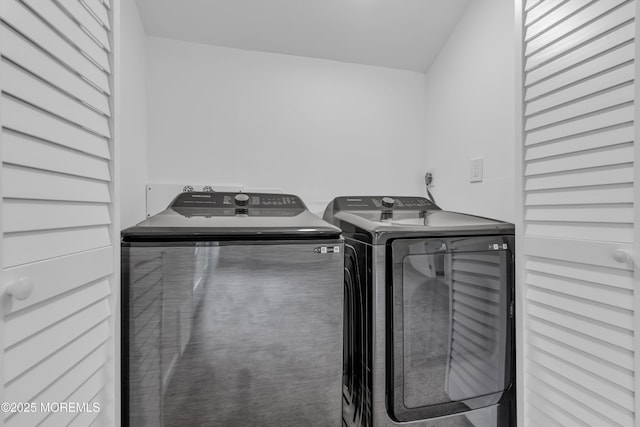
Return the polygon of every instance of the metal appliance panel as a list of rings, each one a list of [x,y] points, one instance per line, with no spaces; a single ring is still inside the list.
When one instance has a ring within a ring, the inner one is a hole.
[[[340,227],[346,243],[345,280],[345,331],[345,374],[343,406],[343,421],[346,427],[513,427],[515,423],[515,372],[513,243],[514,225],[506,222],[442,210],[424,197],[386,196],[345,196],[335,198],[326,208],[323,218],[328,222]],[[435,242],[435,248],[429,248],[429,242]]]
[[[162,212],[149,218],[133,227],[123,230],[121,234],[125,242],[145,241],[197,241],[226,240],[235,241],[241,239],[267,240],[302,239],[339,239],[340,229],[329,224],[307,210],[302,200],[298,196],[287,194],[206,192],[185,192],[177,196],[169,207]]]
[[[371,255],[371,247],[360,242],[350,240],[345,243],[344,300],[344,345],[343,416],[349,426],[371,426],[372,414],[372,404],[371,400],[372,380],[373,341],[372,296],[373,288],[366,273],[367,265]]]
[[[513,234],[514,230],[513,224],[488,218],[442,210],[430,201],[422,197],[345,196],[336,198],[329,204],[325,210],[323,218],[328,222],[339,227],[343,233],[343,237],[349,237],[373,244],[384,244],[395,239],[402,238],[412,235],[416,237],[420,234],[424,236],[483,235]]]
[[[392,242],[393,312],[392,332],[393,385],[388,392],[393,396],[392,413],[398,420],[407,421],[466,411],[496,404],[512,382],[509,355],[511,351],[511,309],[513,281],[513,236],[471,237],[416,239],[399,239]]]
[[[343,243],[337,240],[305,243],[234,244],[210,242],[196,252],[196,244],[171,245],[155,248],[132,245],[123,249],[123,298],[128,300],[123,326],[128,334],[129,358],[122,368],[128,370],[129,395],[125,407],[129,414],[129,424],[137,426],[181,426],[186,425],[229,426],[341,426],[343,267]],[[194,277],[191,271],[201,271],[196,255],[218,258],[205,263],[209,266],[205,277]],[[138,270],[153,266],[152,272],[142,273]]]
[[[373,416],[370,424],[354,422],[349,422],[349,418],[345,417],[345,424],[349,427],[398,427],[402,426],[419,427],[494,427],[498,426],[511,427],[511,417],[513,401],[503,400],[496,404],[476,409],[469,409],[465,412],[426,419],[418,419],[410,421],[402,421],[394,420],[390,415],[388,409],[393,403],[388,401],[389,396],[388,389],[392,385],[391,379],[388,375],[390,363],[387,343],[389,338],[388,319],[389,310],[388,299],[390,290],[387,284],[387,251],[384,245],[372,245],[372,251],[371,276],[374,288],[373,297],[373,306],[374,331],[373,358],[372,362],[373,370],[372,402]]]

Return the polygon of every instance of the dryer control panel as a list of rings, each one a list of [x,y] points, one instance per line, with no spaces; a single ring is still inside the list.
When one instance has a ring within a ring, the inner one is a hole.
[[[427,199],[422,197],[398,196],[351,196],[347,197],[339,197],[334,200],[334,211],[386,210],[436,210],[440,209],[434,203]]]

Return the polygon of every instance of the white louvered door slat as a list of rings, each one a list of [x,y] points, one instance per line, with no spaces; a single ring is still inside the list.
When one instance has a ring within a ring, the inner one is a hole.
[[[104,225],[111,224],[110,214],[107,206],[95,203],[85,203],[13,199],[9,199],[4,202],[3,210],[4,228],[7,232],[18,232],[64,228]]]
[[[40,78],[78,100],[92,107],[105,115],[110,116],[109,97],[79,76],[69,72],[65,65],[57,60],[41,49],[33,49],[29,41],[22,36],[5,25],[0,24],[0,36],[4,40],[3,55],[14,63],[27,70],[38,74]]]
[[[604,128],[616,126],[633,121],[635,112],[634,107],[631,103],[626,103],[612,108],[608,108],[592,111],[591,114],[581,116],[573,120],[560,122],[555,126],[538,129],[527,132],[526,139],[526,145],[555,142],[558,140],[575,136],[581,136],[586,133],[600,130]]]
[[[579,0],[567,1],[564,0],[552,2],[546,1],[543,3],[550,3],[546,9],[541,8],[537,13],[533,11],[529,13],[528,20],[530,24],[527,28],[524,37],[528,41],[539,35],[543,31],[547,30],[578,11],[588,6],[591,0]],[[544,9],[544,15],[540,14]]]
[[[106,281],[101,281],[94,286],[84,287],[81,290],[66,297],[52,302],[41,309],[24,315],[19,319],[20,327],[14,327],[15,319],[7,319],[6,324],[8,334],[5,335],[5,340],[4,344],[5,348],[11,347],[20,342],[34,335],[48,326],[56,323],[64,319],[67,312],[75,313],[108,297],[110,292],[109,283]]]
[[[55,384],[60,374],[73,367],[90,354],[92,350],[104,344],[109,338],[110,334],[108,323],[104,322],[95,327],[89,328],[80,336],[39,364],[34,366],[23,374],[15,381],[5,383],[5,395],[12,400],[27,402],[36,397],[42,390]],[[87,378],[77,379],[80,385]]]
[[[529,14],[531,22],[536,22],[543,18],[551,12],[566,3],[566,0],[527,0],[525,5],[525,9]]]
[[[525,48],[525,54],[529,62],[536,54],[545,48],[561,41],[565,41],[578,34],[587,26],[591,29],[593,35],[599,34],[599,31],[607,28],[611,16],[617,12],[616,7],[626,7],[627,0],[600,0],[595,2],[591,2],[583,8],[578,9],[571,14],[565,17],[555,25],[550,25],[540,34],[527,40]],[[526,70],[529,70],[531,66],[535,66],[536,62],[532,63],[528,62]],[[557,11],[550,13],[550,16],[555,16]]]
[[[51,300],[58,295],[66,294],[70,295],[80,291],[83,286],[98,279],[96,277],[103,278],[109,275],[114,261],[112,253],[108,246],[80,253],[52,259],[40,261],[32,265],[23,265],[9,269],[4,274],[5,280],[10,281],[27,276],[32,278],[35,283],[47,283],[46,287],[35,287],[29,299],[13,301],[12,307],[14,311],[24,310],[36,304],[41,304],[47,300]],[[21,322],[12,316],[7,322],[11,320],[17,326]],[[7,330],[5,333],[8,337],[12,332]]]
[[[29,277],[34,289],[22,299],[6,294],[2,319],[3,400],[9,402],[35,402],[36,412],[3,412],[0,416],[0,426],[114,425],[115,374],[113,288],[120,282],[113,277],[115,269],[114,245],[117,241],[112,223],[113,169],[111,138],[112,120],[112,58],[111,9],[98,0],[0,0],[0,90],[0,142],[2,209],[2,269],[3,286]],[[79,409],[61,411],[47,405],[62,402],[86,404]]]
[[[565,71],[579,64],[583,61],[587,61],[596,57],[600,52],[604,52],[608,50],[614,51],[626,45],[634,37],[633,26],[630,24],[618,26],[613,23],[611,27],[602,28],[602,36],[592,39],[587,43],[576,49],[567,52],[548,61],[541,61],[539,62],[531,60],[528,63],[528,70],[525,79],[526,86],[530,86],[557,73]]]
[[[530,207],[525,210],[525,219],[532,221],[566,221],[589,222],[633,223],[633,210],[631,205],[618,205],[606,204],[604,205],[596,205],[596,207],[588,205],[582,205],[562,207]]]
[[[619,165],[632,163],[633,149],[633,142],[626,143],[597,149],[585,150],[551,158],[547,158],[536,160],[530,160],[527,164],[525,175],[530,176],[559,172],[568,171],[612,165]]]
[[[568,0],[536,3],[521,2],[523,16],[522,39],[522,144],[519,171],[523,194],[520,209],[520,257],[519,288],[521,292],[524,331],[522,345],[523,420],[526,426],[638,426],[637,408],[638,312],[638,276],[633,262],[625,261],[623,253],[632,254],[636,245],[639,211],[636,134],[638,111],[636,20],[637,0]]]
[[[81,25],[82,29],[96,41],[97,41],[102,48],[109,52],[111,51],[108,30],[97,21],[86,8],[82,6],[81,2],[77,0],[56,0],[68,14]]]
[[[68,379],[76,377],[89,378],[96,374],[101,375],[109,375],[106,371],[108,359],[104,356],[106,352],[104,346],[97,348],[83,360],[73,367],[69,374],[56,382],[53,387],[46,389],[40,396],[41,401],[54,402],[56,397],[61,395],[68,396],[77,388],[78,385]],[[37,422],[46,417],[46,413],[40,413],[33,419],[29,419],[28,422],[32,421]],[[11,424],[18,425],[22,421],[19,413]],[[53,420],[53,417],[48,418]]]
[[[539,374],[531,382],[547,400],[545,411],[549,404],[560,403],[558,409],[565,413],[567,417],[575,416],[579,426],[594,425],[604,426],[617,425],[633,425],[633,413],[622,408],[614,402],[602,398],[587,388],[562,380],[554,369],[550,369],[545,365],[539,364]],[[562,420],[556,416],[557,421]]]
[[[596,341],[591,338],[576,334],[574,330],[568,327],[564,328],[559,327],[556,323],[546,319],[536,317],[532,315],[530,318],[530,333],[540,336],[557,343],[562,343],[576,354],[589,354],[592,361],[595,355],[595,359],[601,364],[606,364],[609,366],[608,371],[614,371],[618,374],[611,378],[618,378],[619,384],[625,387],[630,384],[633,388],[633,359],[627,351],[619,347],[612,346],[604,342]]]
[[[590,356],[590,352],[581,352],[574,348],[567,346],[563,343],[552,338],[537,334],[531,333],[529,337],[529,342],[533,348],[539,349],[547,354],[552,354],[566,362],[573,363],[580,366],[591,374],[608,380],[622,387],[629,392],[633,391],[633,380],[629,371],[619,369],[616,365],[604,360],[595,359]],[[612,408],[608,407],[602,412],[605,414]],[[601,402],[604,399],[596,399]]]
[[[3,168],[3,182],[2,189],[6,198],[20,198],[54,200],[102,202],[108,203],[110,199],[108,182],[78,177],[73,175],[50,172],[32,168],[6,164]]]
[[[572,138],[562,140],[547,144],[527,147],[525,151],[525,160],[532,160],[571,153],[591,149],[597,148],[629,142],[633,142],[634,132],[633,126],[629,123],[613,128],[606,128],[593,133]]]
[[[567,103],[581,99],[605,91],[610,88],[633,82],[634,69],[633,64],[625,64],[618,68],[611,70],[586,81],[561,89],[546,96],[540,96],[528,102],[525,114],[530,115],[552,109]]]
[[[31,368],[49,357],[54,353],[62,348],[86,331],[87,327],[92,327],[105,321],[110,315],[108,300],[102,300],[101,302],[86,306],[81,310],[48,327],[35,338],[26,340],[5,349],[5,381],[9,382]],[[42,343],[43,339],[51,343],[43,353],[42,349]]]
[[[69,67],[72,71],[78,73],[105,93],[110,93],[108,74],[98,67],[80,51],[74,46],[70,44],[46,23],[35,15],[22,3],[18,0],[3,0],[5,14],[2,18],[3,22],[16,30],[34,43],[34,48],[41,48]]]
[[[574,55],[588,55],[590,43],[604,43],[607,35],[612,31],[630,21],[629,17],[632,12],[633,4],[622,4],[627,0],[618,0],[610,1],[604,0],[589,5],[577,14],[559,24],[555,28],[548,30],[526,44],[532,48],[527,57],[527,68],[531,70],[544,65],[553,63],[562,64],[574,59]],[[565,36],[558,35],[558,29],[567,27],[570,21],[580,15],[586,15],[586,12],[590,12],[589,16],[583,16],[581,20],[575,22],[575,31],[568,28]],[[590,23],[589,19],[595,21]]]
[[[525,189],[530,191],[529,198],[530,206],[536,204],[531,200],[535,198],[534,190],[544,190],[585,187],[604,186],[621,182],[627,182],[632,180],[634,175],[633,166],[628,164],[623,164],[600,168],[592,168],[584,170],[571,171],[566,173],[554,175],[553,174],[527,177],[525,181]],[[608,188],[613,191],[607,191],[604,195],[597,192],[592,194],[588,193],[589,200],[593,200],[599,197],[615,197],[616,192],[610,187]],[[581,202],[566,200],[567,204],[578,204]],[[609,203],[603,198],[600,204]],[[541,193],[540,196],[546,196]]]
[[[525,100],[534,99],[557,90],[567,89],[577,82],[595,77],[599,74],[613,70],[618,67],[624,65],[632,64],[635,52],[634,46],[628,42],[633,39],[633,25],[628,25],[620,32],[625,31],[630,38],[624,37],[626,40],[618,44],[611,50],[600,56],[592,57],[589,61],[577,64],[558,73],[546,76],[542,76],[541,80],[528,84],[525,89]]]
[[[108,8],[99,0],[80,0],[87,8],[104,28],[110,29],[110,22],[108,16]]]
[[[536,114],[530,114],[526,124],[525,130],[529,131],[537,128],[546,127],[557,123],[593,113],[593,105],[596,104],[601,109],[611,108],[624,103],[633,102],[633,84],[628,84],[615,88],[610,88],[597,94],[580,99],[564,105],[557,106]]]
[[[102,69],[107,72],[110,72],[108,52],[98,44],[79,26],[65,13],[65,11],[52,1],[46,2],[35,0],[21,0],[34,12],[47,22],[50,25],[57,29],[68,41]]]
[[[107,118],[81,104],[58,89],[45,83],[41,80],[22,70],[10,63],[2,63],[3,69],[3,84],[7,88],[5,92],[12,96],[73,124],[91,131],[101,136],[109,137],[109,124]]]
[[[5,254],[4,264],[7,268],[48,259],[108,246],[112,244],[108,226],[94,226],[92,227],[83,227],[19,233],[7,233],[4,238],[3,247]]]
[[[108,159],[110,158],[108,140],[65,121],[61,120],[54,116],[7,95],[3,95],[1,105],[3,116],[3,125],[5,129],[10,129],[30,136],[62,145],[90,154]]]
[[[633,203],[634,198],[633,187],[631,184],[617,184],[613,185],[589,185],[582,187],[573,186],[565,188],[556,188],[542,189],[538,191],[532,191],[528,189],[525,196],[525,205],[529,206],[542,205],[549,206],[553,205],[558,206],[565,205],[588,204],[607,204],[616,203],[629,204]]]
[[[107,160],[54,144],[16,133],[6,132],[3,136],[3,159],[5,163],[54,172],[56,172],[104,181],[110,181],[109,164]]]

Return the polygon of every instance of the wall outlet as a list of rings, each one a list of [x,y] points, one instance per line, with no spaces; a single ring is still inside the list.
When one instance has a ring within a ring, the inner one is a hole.
[[[483,179],[483,158],[479,157],[480,158],[475,158],[471,159],[470,164],[470,182],[481,182]]]

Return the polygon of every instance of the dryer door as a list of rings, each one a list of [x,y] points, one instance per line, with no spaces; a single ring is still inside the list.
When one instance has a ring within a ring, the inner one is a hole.
[[[457,238],[407,239],[394,240],[391,244],[389,300],[387,306],[387,321],[392,345],[388,347],[387,366],[393,373],[387,377],[388,405],[390,416],[398,421],[408,421],[448,415],[497,404],[512,384],[514,363],[513,352],[513,236],[476,236]]]

